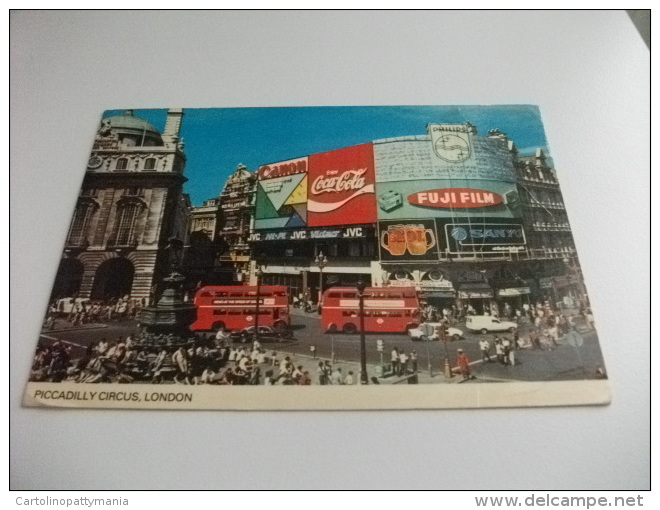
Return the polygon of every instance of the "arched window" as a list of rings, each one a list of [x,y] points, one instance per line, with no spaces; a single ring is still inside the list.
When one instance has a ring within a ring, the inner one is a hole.
[[[67,246],[83,246],[87,241],[87,236],[90,222],[93,214],[96,208],[94,202],[80,202],[76,207],[67,237]]]
[[[131,201],[118,204],[114,241],[114,245],[119,246],[135,246],[137,243],[137,222],[143,206],[138,202]]]
[[[156,167],[156,159],[154,158],[147,158],[145,162],[144,170],[154,170]]]
[[[121,158],[117,160],[116,169],[117,170],[126,170],[128,167],[128,159],[126,158]]]

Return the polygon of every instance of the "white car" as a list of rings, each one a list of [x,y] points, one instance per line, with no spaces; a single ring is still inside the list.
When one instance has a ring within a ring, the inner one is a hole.
[[[427,322],[422,324],[416,328],[409,329],[408,332],[412,340],[419,340],[423,341],[430,340],[434,341],[439,339],[439,338],[436,332],[436,327],[442,326],[442,323],[436,322]],[[449,333],[448,340],[456,341],[464,337],[463,331],[457,328],[449,327],[448,330]]]
[[[502,332],[507,331],[512,333],[516,330],[518,326],[515,322],[503,321],[495,317],[486,315],[475,315],[466,317],[466,326],[469,331],[478,331],[484,334],[491,332]]]

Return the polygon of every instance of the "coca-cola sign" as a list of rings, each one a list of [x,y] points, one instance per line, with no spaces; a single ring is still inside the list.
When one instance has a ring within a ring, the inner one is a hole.
[[[408,196],[408,202],[412,205],[421,207],[440,208],[480,208],[503,204],[503,197],[496,193],[490,191],[467,188],[444,188],[417,192]]]
[[[309,226],[327,226],[369,223],[376,222],[375,177],[373,158],[373,149],[371,143],[309,156],[308,181],[309,185],[307,207]]]
[[[367,171],[367,167],[362,169],[348,170],[340,174],[338,171],[329,171],[333,175],[327,176],[321,175],[314,180],[311,186],[311,193],[315,195],[322,193],[334,193],[349,190],[358,190],[364,187],[365,183],[364,175]]]

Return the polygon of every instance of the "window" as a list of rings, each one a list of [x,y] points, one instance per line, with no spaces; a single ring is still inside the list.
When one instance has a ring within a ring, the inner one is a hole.
[[[118,211],[116,237],[116,245],[123,246],[129,246],[137,244],[137,236],[136,229],[137,219],[141,208],[139,204],[135,203],[128,203],[119,207]]]
[[[116,169],[117,170],[126,170],[128,167],[128,159],[126,158],[121,158],[117,160]]]
[[[86,242],[86,236],[90,220],[94,211],[94,205],[88,202],[84,202],[79,204],[74,212],[74,216],[70,227],[67,239],[67,244],[73,246],[80,246]]]
[[[141,188],[135,187],[132,187],[124,189],[123,196],[143,196],[143,189]]]
[[[156,166],[156,159],[154,158],[150,158],[146,159],[144,167],[145,170],[154,170]]]

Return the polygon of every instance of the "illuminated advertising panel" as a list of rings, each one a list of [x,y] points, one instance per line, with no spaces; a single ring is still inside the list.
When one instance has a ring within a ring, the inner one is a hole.
[[[256,193],[255,220],[255,229],[264,229],[302,227],[307,226],[307,177],[308,157],[260,166],[258,172],[258,177]]]
[[[480,253],[488,252],[513,253],[525,250],[526,240],[524,229],[521,223],[510,221],[503,221],[492,218],[486,221],[480,222],[473,221],[447,222],[438,226],[438,230],[442,232],[447,244],[448,251],[455,254]]]
[[[307,224],[312,227],[372,223],[376,221],[375,179],[372,144],[365,144],[309,156],[307,208]]]
[[[378,237],[381,261],[413,262],[433,260],[437,261],[439,256],[439,241],[434,219],[419,220],[413,219],[411,220],[402,220],[379,222],[379,228]]]
[[[521,217],[520,202],[517,191],[517,178],[512,155],[507,140],[499,137],[478,137],[470,125],[428,125],[429,135],[381,140],[374,142],[374,158],[377,181],[376,190],[379,220],[434,217],[441,218],[477,218],[486,216],[507,219]]]

